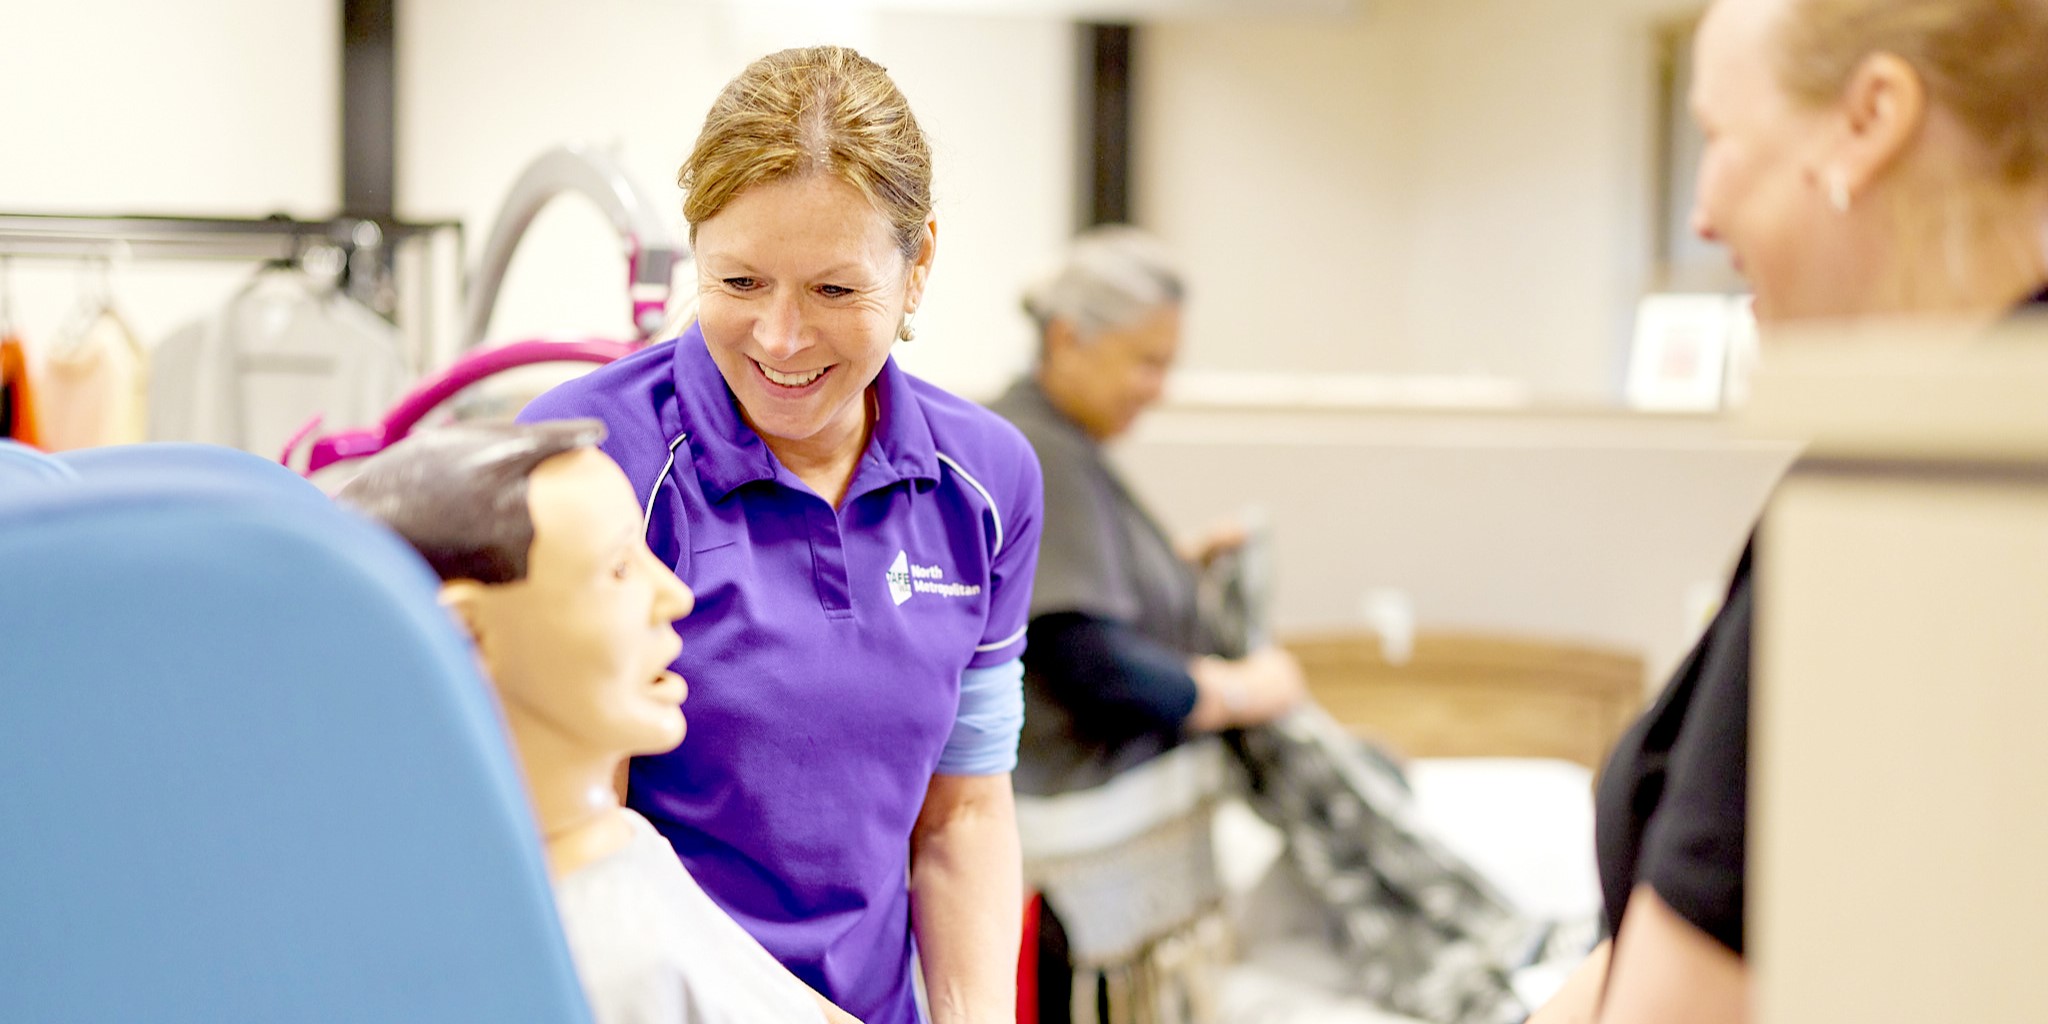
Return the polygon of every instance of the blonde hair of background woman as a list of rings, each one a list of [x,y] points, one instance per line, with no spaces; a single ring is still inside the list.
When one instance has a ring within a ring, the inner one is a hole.
[[[1793,0],[1778,35],[1775,59],[1780,82],[1794,99],[1816,108],[1837,101],[1863,62],[1880,53],[1903,59],[1919,75],[1932,109],[1944,110],[1978,147],[1974,153],[1932,153],[1923,136],[1892,171],[1906,176],[1889,213],[1895,239],[1943,246],[1950,285],[1968,280],[1990,260],[2048,261],[2048,226],[2041,211],[2048,208],[2048,0]],[[1893,281],[1889,289],[1909,307],[1933,282]]]
[[[832,174],[861,193],[891,223],[906,261],[916,259],[932,207],[930,145],[903,95],[880,65],[845,47],[818,46],[780,51],[754,61],[727,85],[710,108],[697,142],[679,171],[678,183],[686,193],[684,212],[694,243],[697,226],[722,211],[734,198],[756,185],[812,174]]]

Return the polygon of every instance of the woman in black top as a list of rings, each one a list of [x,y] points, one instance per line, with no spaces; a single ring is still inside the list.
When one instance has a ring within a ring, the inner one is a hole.
[[[1756,315],[1766,334],[1790,322],[1915,315],[1994,321],[2022,303],[2048,301],[2048,89],[2048,4],[2038,0],[1716,0],[1698,31],[1692,106],[1706,136],[1693,221],[1701,237],[1725,244],[1754,289]],[[1748,1019],[1748,973],[1743,959],[1749,674],[1752,629],[1751,554],[1746,549],[1720,613],[1654,706],[1620,741],[1598,787],[1596,833],[1608,922],[1613,935],[1530,1024],[1741,1021]]]

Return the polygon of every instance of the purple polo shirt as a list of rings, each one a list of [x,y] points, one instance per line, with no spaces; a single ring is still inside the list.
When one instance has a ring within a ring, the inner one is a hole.
[[[1040,533],[1042,477],[1029,444],[1005,420],[886,364],[873,387],[880,415],[842,506],[836,510],[788,472],[744,421],[694,324],[680,339],[656,345],[548,392],[520,414],[523,421],[594,416],[610,428],[603,449],[622,466],[643,503],[651,501],[648,543],[696,593],[696,610],[677,626],[686,646],[674,666],[690,683],[687,739],[675,752],[633,761],[627,800],[667,837],[702,888],[794,973],[869,1024],[914,1023],[907,866],[909,837],[958,709],[962,671],[1002,664],[1021,656]]]

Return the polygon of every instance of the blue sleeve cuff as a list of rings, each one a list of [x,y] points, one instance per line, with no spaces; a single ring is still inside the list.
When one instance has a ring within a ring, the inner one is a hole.
[[[1022,684],[1024,670],[1021,658],[982,668],[971,668],[962,673],[959,707],[955,725],[936,767],[939,774],[970,776],[996,775],[1014,771],[1024,715]]]

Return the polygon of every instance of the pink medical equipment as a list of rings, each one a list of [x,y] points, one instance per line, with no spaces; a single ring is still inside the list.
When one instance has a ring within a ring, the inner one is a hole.
[[[376,425],[343,430],[311,439],[302,473],[310,475],[337,463],[372,456],[405,437],[435,409],[478,382],[516,367],[555,362],[608,363],[645,345],[662,328],[667,314],[674,268],[687,255],[656,211],[657,207],[610,156],[580,145],[552,148],[529,166],[512,188],[489,238],[469,297],[462,340],[463,355],[450,366],[420,383]],[[630,341],[591,339],[575,341],[525,340],[479,348],[516,246],[544,204],[567,190],[582,193],[596,202],[624,241],[628,266],[628,295],[635,335]],[[322,424],[317,415],[292,435],[278,461],[290,467],[296,452]]]

